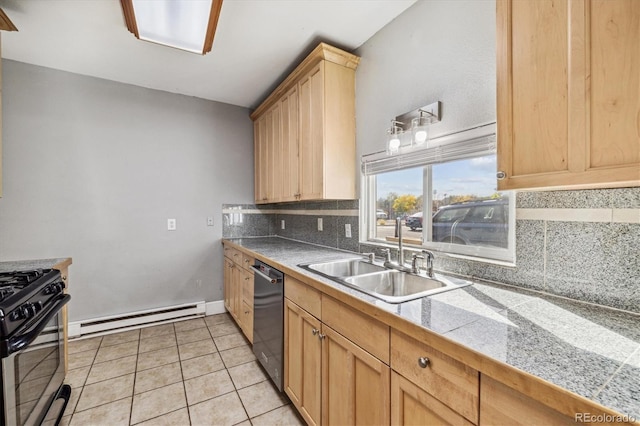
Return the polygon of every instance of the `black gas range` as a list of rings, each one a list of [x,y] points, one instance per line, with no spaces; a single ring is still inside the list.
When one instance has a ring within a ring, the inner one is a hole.
[[[64,292],[65,285],[57,269],[35,269],[24,271],[0,272],[0,351],[2,384],[2,425],[38,425],[45,421],[55,421],[62,415],[70,394],[70,387],[63,385],[64,375],[64,344],[62,314],[61,310],[71,297]],[[55,403],[57,410],[49,410]]]

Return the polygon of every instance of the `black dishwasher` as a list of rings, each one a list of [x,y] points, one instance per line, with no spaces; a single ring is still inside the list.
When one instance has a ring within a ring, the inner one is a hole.
[[[279,390],[283,391],[283,321],[284,273],[262,262],[256,260],[255,268],[254,291],[254,309],[253,350],[258,360],[267,372]]]

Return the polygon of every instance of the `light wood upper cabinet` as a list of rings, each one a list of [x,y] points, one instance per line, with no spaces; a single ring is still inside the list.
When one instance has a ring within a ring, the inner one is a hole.
[[[497,67],[498,169],[507,176],[498,182],[498,189],[570,187],[612,187],[640,185],[640,2],[633,0],[551,0],[529,1],[497,0]]]
[[[355,69],[359,61],[358,57],[325,44],[321,43],[250,116],[254,121],[256,203],[265,203],[304,200],[337,199],[356,199],[355,116]],[[275,153],[276,159],[271,158],[269,153]]]
[[[1,39],[0,42],[0,198],[3,194],[2,187],[3,189],[3,182],[2,178],[3,174],[2,169],[2,116],[2,72],[1,49]]]
[[[299,102],[298,87],[294,86],[280,101],[281,121],[281,151],[279,154],[281,158],[280,170],[276,174],[280,176],[282,184],[282,190],[281,195],[278,200],[283,202],[296,201],[299,196],[299,153],[298,134],[299,112]]]

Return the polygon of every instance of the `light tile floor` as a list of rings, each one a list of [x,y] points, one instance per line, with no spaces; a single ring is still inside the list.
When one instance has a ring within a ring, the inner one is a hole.
[[[230,317],[226,314],[211,316],[92,338],[69,342],[69,371],[65,381],[72,387],[72,395],[60,425],[84,426],[155,425],[197,426],[218,425],[300,425],[304,424],[285,396],[280,394],[256,360],[249,343]]]

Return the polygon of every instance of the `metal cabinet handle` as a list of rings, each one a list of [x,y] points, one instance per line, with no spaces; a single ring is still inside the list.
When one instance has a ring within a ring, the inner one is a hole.
[[[496,176],[498,180],[502,180],[506,178],[506,173],[503,171],[498,171],[496,174]]]
[[[249,277],[245,277],[244,280],[247,281],[250,279]]]
[[[67,276],[63,275],[61,278],[61,279],[66,281],[67,280]]]
[[[425,357],[421,357],[419,358],[418,359],[418,364],[421,368],[425,368],[429,365],[430,361],[429,358]]]
[[[319,332],[319,330],[314,328],[313,330],[312,328],[312,333],[314,336],[318,334]]]
[[[324,334],[320,334],[322,333],[318,334],[318,338],[321,340],[322,340],[327,336]]]

